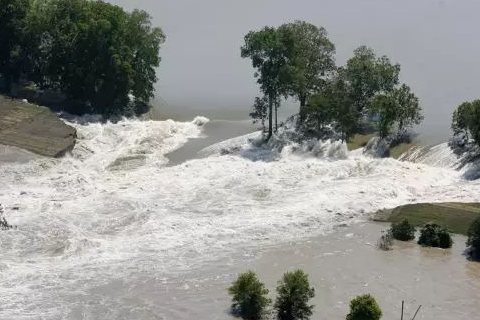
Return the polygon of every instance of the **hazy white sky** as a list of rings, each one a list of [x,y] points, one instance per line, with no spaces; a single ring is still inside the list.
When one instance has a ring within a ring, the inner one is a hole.
[[[439,126],[440,130],[448,130],[451,112],[454,106],[465,100],[480,97],[480,18],[480,0],[267,0],[109,0],[128,9],[137,7],[146,10],[153,16],[155,25],[162,27],[167,36],[167,40],[161,52],[162,59],[157,92],[170,106],[200,109],[222,108],[236,109],[246,116],[253,99],[258,93],[249,60],[240,59],[240,49],[245,34],[250,30],[300,19],[324,26],[337,48],[337,64],[343,64],[355,47],[364,44],[370,46],[379,54],[385,54],[402,65],[401,79],[410,85],[420,98],[424,109],[426,127]]]

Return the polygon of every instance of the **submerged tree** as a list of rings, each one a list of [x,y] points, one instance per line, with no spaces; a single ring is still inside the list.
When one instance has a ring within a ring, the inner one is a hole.
[[[471,224],[467,233],[468,237],[466,244],[469,247],[472,257],[476,258],[480,258],[480,218],[476,218]]]
[[[308,320],[312,314],[314,306],[309,304],[309,301],[315,296],[315,292],[314,288],[309,286],[308,275],[301,270],[297,270],[295,271],[285,273],[282,279],[277,286],[277,297],[274,306],[279,320]]]
[[[261,318],[264,313],[266,308],[271,302],[267,297],[269,291],[265,287],[263,283],[259,281],[256,275],[252,270],[239,275],[237,279],[228,289],[229,294],[232,296],[232,312],[237,315],[245,319],[256,320]]]
[[[285,48],[278,33],[275,28],[270,27],[266,27],[258,31],[251,31],[244,38],[245,42],[241,49],[241,56],[244,58],[250,58],[252,62],[252,66],[256,69],[255,76],[262,92],[268,101],[268,113],[269,123],[267,141],[273,135],[273,115],[274,109],[278,100],[282,94],[283,83],[280,75],[285,72],[286,64],[286,59]]]
[[[318,27],[310,23],[302,21],[294,21],[296,22],[284,24],[277,29],[279,33],[286,50],[287,59],[288,65],[283,76],[285,83],[285,94],[292,96],[299,100],[300,104],[300,121],[303,122],[305,115],[304,108],[309,97],[314,93],[319,92],[328,74],[335,70],[335,46],[328,38],[327,31],[322,27]]]
[[[382,312],[375,299],[375,298],[368,294],[362,295],[351,300],[350,305],[350,313],[346,316],[346,320],[379,320],[382,316]]]

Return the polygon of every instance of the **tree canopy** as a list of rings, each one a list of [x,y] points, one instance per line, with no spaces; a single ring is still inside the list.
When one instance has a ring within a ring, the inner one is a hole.
[[[475,100],[471,102],[465,102],[459,105],[456,109],[453,114],[452,124],[452,128],[455,134],[464,134],[467,139],[472,138],[475,143],[480,147],[480,100]]]
[[[281,97],[293,97],[300,101],[300,108],[298,122],[299,129],[323,134],[336,135],[344,141],[361,131],[364,124],[376,124],[381,139],[393,134],[401,137],[409,128],[423,121],[419,100],[407,85],[399,83],[400,65],[392,63],[387,56],[378,57],[372,49],[365,46],[358,47],[344,67],[335,67],[335,46],[329,39],[325,29],[303,21],[282,24],[279,28],[266,27],[258,31],[252,31],[245,36],[245,44],[241,49],[242,58],[249,57],[256,71],[255,76],[264,95],[264,100],[256,99],[251,117],[257,122],[264,123],[265,119],[269,119],[268,139],[272,134],[273,108],[277,109]]]
[[[153,85],[157,80],[155,68],[160,64],[159,49],[165,38],[161,29],[152,27],[151,18],[146,12],[137,10],[126,12],[120,7],[101,1],[75,0],[23,0],[31,5],[26,7],[25,15],[19,14],[23,20],[20,34],[14,37],[25,40],[22,44],[27,70],[22,70],[27,78],[34,81],[40,88],[59,91],[68,97],[70,105],[78,106],[73,111],[80,113],[92,112],[105,114],[114,113],[123,113],[131,102],[133,96],[136,104],[146,104],[153,95],[154,90]],[[11,0],[11,2],[19,4],[22,0]]]

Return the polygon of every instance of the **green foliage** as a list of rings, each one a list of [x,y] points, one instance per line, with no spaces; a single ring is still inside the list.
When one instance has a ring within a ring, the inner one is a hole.
[[[470,226],[467,234],[468,238],[466,244],[470,249],[473,257],[480,258],[480,218],[478,218],[474,220]]]
[[[457,107],[453,114],[452,124],[452,128],[455,134],[464,133],[467,139],[471,137],[479,147],[480,145],[480,100],[475,100],[471,102],[465,102]]]
[[[398,80],[400,71],[400,65],[391,63],[389,59],[385,56],[377,58],[372,49],[365,46],[361,46],[354,50],[354,56],[348,60],[344,71],[346,76],[352,87],[352,98],[358,111],[363,112],[369,108],[371,99],[378,93],[387,92],[392,91],[394,87],[398,84]]]
[[[265,122],[268,117],[267,110],[268,112],[268,99],[264,97],[261,98],[256,96],[254,104],[252,108],[252,112],[248,115],[253,119],[253,124],[261,123],[263,131],[265,131]]]
[[[314,288],[309,286],[308,275],[301,270],[295,270],[297,271],[285,273],[282,280],[278,282],[277,291],[277,297],[274,306],[279,320],[304,320],[309,319],[312,314],[314,306],[309,304],[309,300],[315,296]]]
[[[368,294],[362,295],[355,298],[350,302],[350,313],[346,316],[346,320],[378,320],[382,317],[382,312],[375,299],[375,298]]]
[[[239,275],[236,281],[228,289],[229,294],[232,296],[232,309],[233,313],[240,316],[245,319],[249,319],[253,320],[260,319],[264,313],[266,308],[271,302],[267,297],[269,291],[265,289],[264,284],[260,282],[256,275],[252,270]]]
[[[391,129],[396,125],[398,132],[401,133],[407,128],[415,124],[419,124],[423,119],[418,98],[412,93],[407,85],[403,84],[398,88],[394,88],[389,92],[376,95],[372,100],[370,112],[374,117],[377,117],[377,121],[380,137],[385,138],[391,133]]]
[[[453,241],[451,238],[450,234],[447,229],[439,225],[432,223],[434,224],[426,224],[421,230],[421,234],[419,239],[418,244],[425,246],[433,247],[446,248],[451,248]]]
[[[287,60],[284,45],[279,34],[274,27],[266,27],[258,31],[252,31],[247,34],[244,39],[245,43],[241,48],[241,54],[242,58],[250,58],[252,62],[252,66],[256,69],[255,76],[262,92],[268,100],[269,122],[268,139],[273,135],[273,109],[282,93],[284,85],[282,81],[282,75],[286,71]]]
[[[342,139],[346,140],[354,134],[356,130],[359,116],[353,104],[350,93],[351,87],[342,77],[335,77],[324,85],[323,90],[309,99],[306,109],[306,116],[305,125],[309,128],[315,128],[318,130],[323,130],[328,127],[341,135]]]
[[[402,241],[410,241],[414,239],[415,237],[415,227],[411,224],[409,223],[408,219],[405,219],[400,222],[396,223],[392,223],[391,227],[392,237],[396,239]]]
[[[155,69],[160,63],[159,53],[160,45],[166,39],[161,29],[151,27],[151,18],[146,12],[136,10],[130,13],[125,12],[122,8],[100,1],[76,0],[35,0],[26,18],[25,34],[29,38],[28,57],[31,67],[29,77],[44,89],[58,90],[66,94],[77,108],[71,111],[80,113],[91,112],[106,114],[113,113],[124,113],[130,102],[129,94],[134,95],[136,104],[146,104],[153,95],[153,85],[157,79]]]
[[[31,1],[29,0],[0,0],[0,73],[2,73],[7,81],[5,90],[8,92],[12,81],[18,80],[19,77],[24,70],[24,55],[23,44],[26,40],[23,34],[22,29],[24,28],[25,18],[29,9]]]
[[[320,91],[325,78],[328,74],[335,70],[335,46],[328,38],[327,31],[322,27],[318,27],[310,23],[302,21],[297,21],[281,25],[278,29],[278,32],[286,49],[287,61],[288,65],[286,71],[283,75],[285,82],[285,95],[296,97],[300,102],[301,108],[300,112],[302,116],[302,108],[311,94]]]

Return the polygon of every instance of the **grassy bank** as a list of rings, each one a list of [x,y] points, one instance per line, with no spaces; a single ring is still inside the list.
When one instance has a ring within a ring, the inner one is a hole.
[[[366,146],[370,139],[376,136],[373,132],[368,134],[355,134],[347,143],[348,150],[352,151]],[[397,159],[404,153],[411,148],[416,145],[412,142],[408,143],[402,143],[390,149],[390,157]]]
[[[384,210],[378,213],[374,220],[384,222],[397,222],[406,218],[413,224],[416,226],[422,226],[429,222],[433,222],[445,226],[452,232],[460,234],[466,234],[471,222],[478,217],[480,217],[480,203],[425,203],[423,204],[413,204],[398,207],[392,210]]]

